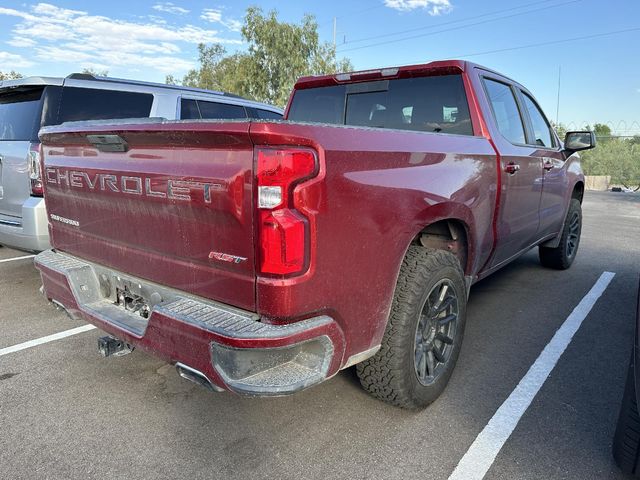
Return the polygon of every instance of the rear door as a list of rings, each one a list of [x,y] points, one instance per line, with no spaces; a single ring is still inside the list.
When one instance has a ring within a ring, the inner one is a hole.
[[[37,142],[37,134],[40,127],[44,87],[19,87],[0,90],[0,221],[19,224],[22,216],[22,205],[30,197],[30,189],[27,157],[30,143]]]
[[[501,186],[497,223],[497,242],[493,257],[488,266],[494,267],[510,259],[535,242],[540,222],[539,208],[542,191],[543,170],[541,160],[535,153],[536,149],[527,144],[527,125],[518,96],[517,91],[513,84],[506,79],[490,74],[481,77],[491,115],[488,123],[497,149],[501,155],[500,174]]]

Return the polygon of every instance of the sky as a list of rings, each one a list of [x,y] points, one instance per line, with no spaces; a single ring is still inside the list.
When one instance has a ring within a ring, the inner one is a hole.
[[[420,63],[441,59],[462,58],[490,67],[520,82],[533,92],[550,119],[577,129],[596,122],[609,124],[617,134],[640,134],[640,0],[354,0],[292,1],[288,0],[154,1],[112,0],[108,1],[50,0],[45,3],[0,0],[0,71],[14,70],[26,75],[61,76],[87,68],[108,71],[110,76],[163,82],[167,73],[179,77],[197,65],[197,44],[219,42],[230,52],[246,49],[240,31],[246,7],[256,5],[267,11],[276,8],[282,21],[299,22],[306,13],[316,16],[321,41],[333,42],[335,17],[337,56],[349,58],[357,70]]]

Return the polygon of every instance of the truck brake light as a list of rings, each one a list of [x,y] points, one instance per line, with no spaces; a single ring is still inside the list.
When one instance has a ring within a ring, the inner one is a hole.
[[[289,275],[301,273],[308,264],[309,240],[310,236],[308,219],[299,209],[304,205],[299,205],[294,198],[293,192],[295,187],[303,181],[311,178],[317,174],[317,158],[314,152],[308,149],[288,148],[256,148],[257,165],[258,209],[259,267],[261,273],[269,275]]]
[[[31,193],[32,196],[43,197],[43,185],[40,164],[40,143],[31,143],[30,145],[27,159],[29,168],[29,173]]]

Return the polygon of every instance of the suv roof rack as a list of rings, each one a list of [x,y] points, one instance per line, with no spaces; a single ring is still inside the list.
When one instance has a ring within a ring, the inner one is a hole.
[[[244,97],[226,92],[209,90],[192,87],[187,87],[183,86],[141,81],[111,77],[98,76],[87,73],[72,73],[66,77],[67,79],[82,80],[107,82],[120,83],[135,85],[150,86],[178,90],[183,90],[209,94],[217,94],[222,96],[247,100]]]

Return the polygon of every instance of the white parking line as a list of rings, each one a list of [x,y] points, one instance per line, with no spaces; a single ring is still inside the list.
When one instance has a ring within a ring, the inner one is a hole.
[[[0,349],[0,357],[12,353],[47,343],[71,336],[95,329],[95,326],[88,324],[83,326],[57,333],[8,347]]]
[[[1,263],[9,262],[14,261],[26,259],[33,258],[36,256],[34,255],[26,255],[24,256],[16,257],[5,259],[1,259],[0,262]]]
[[[591,309],[610,283],[615,274],[610,272],[604,272],[588,293],[573,310],[514,390],[499,408],[475,440],[456,467],[448,480],[479,480],[483,479],[502,447],[513,432],[519,421],[544,383]]]

